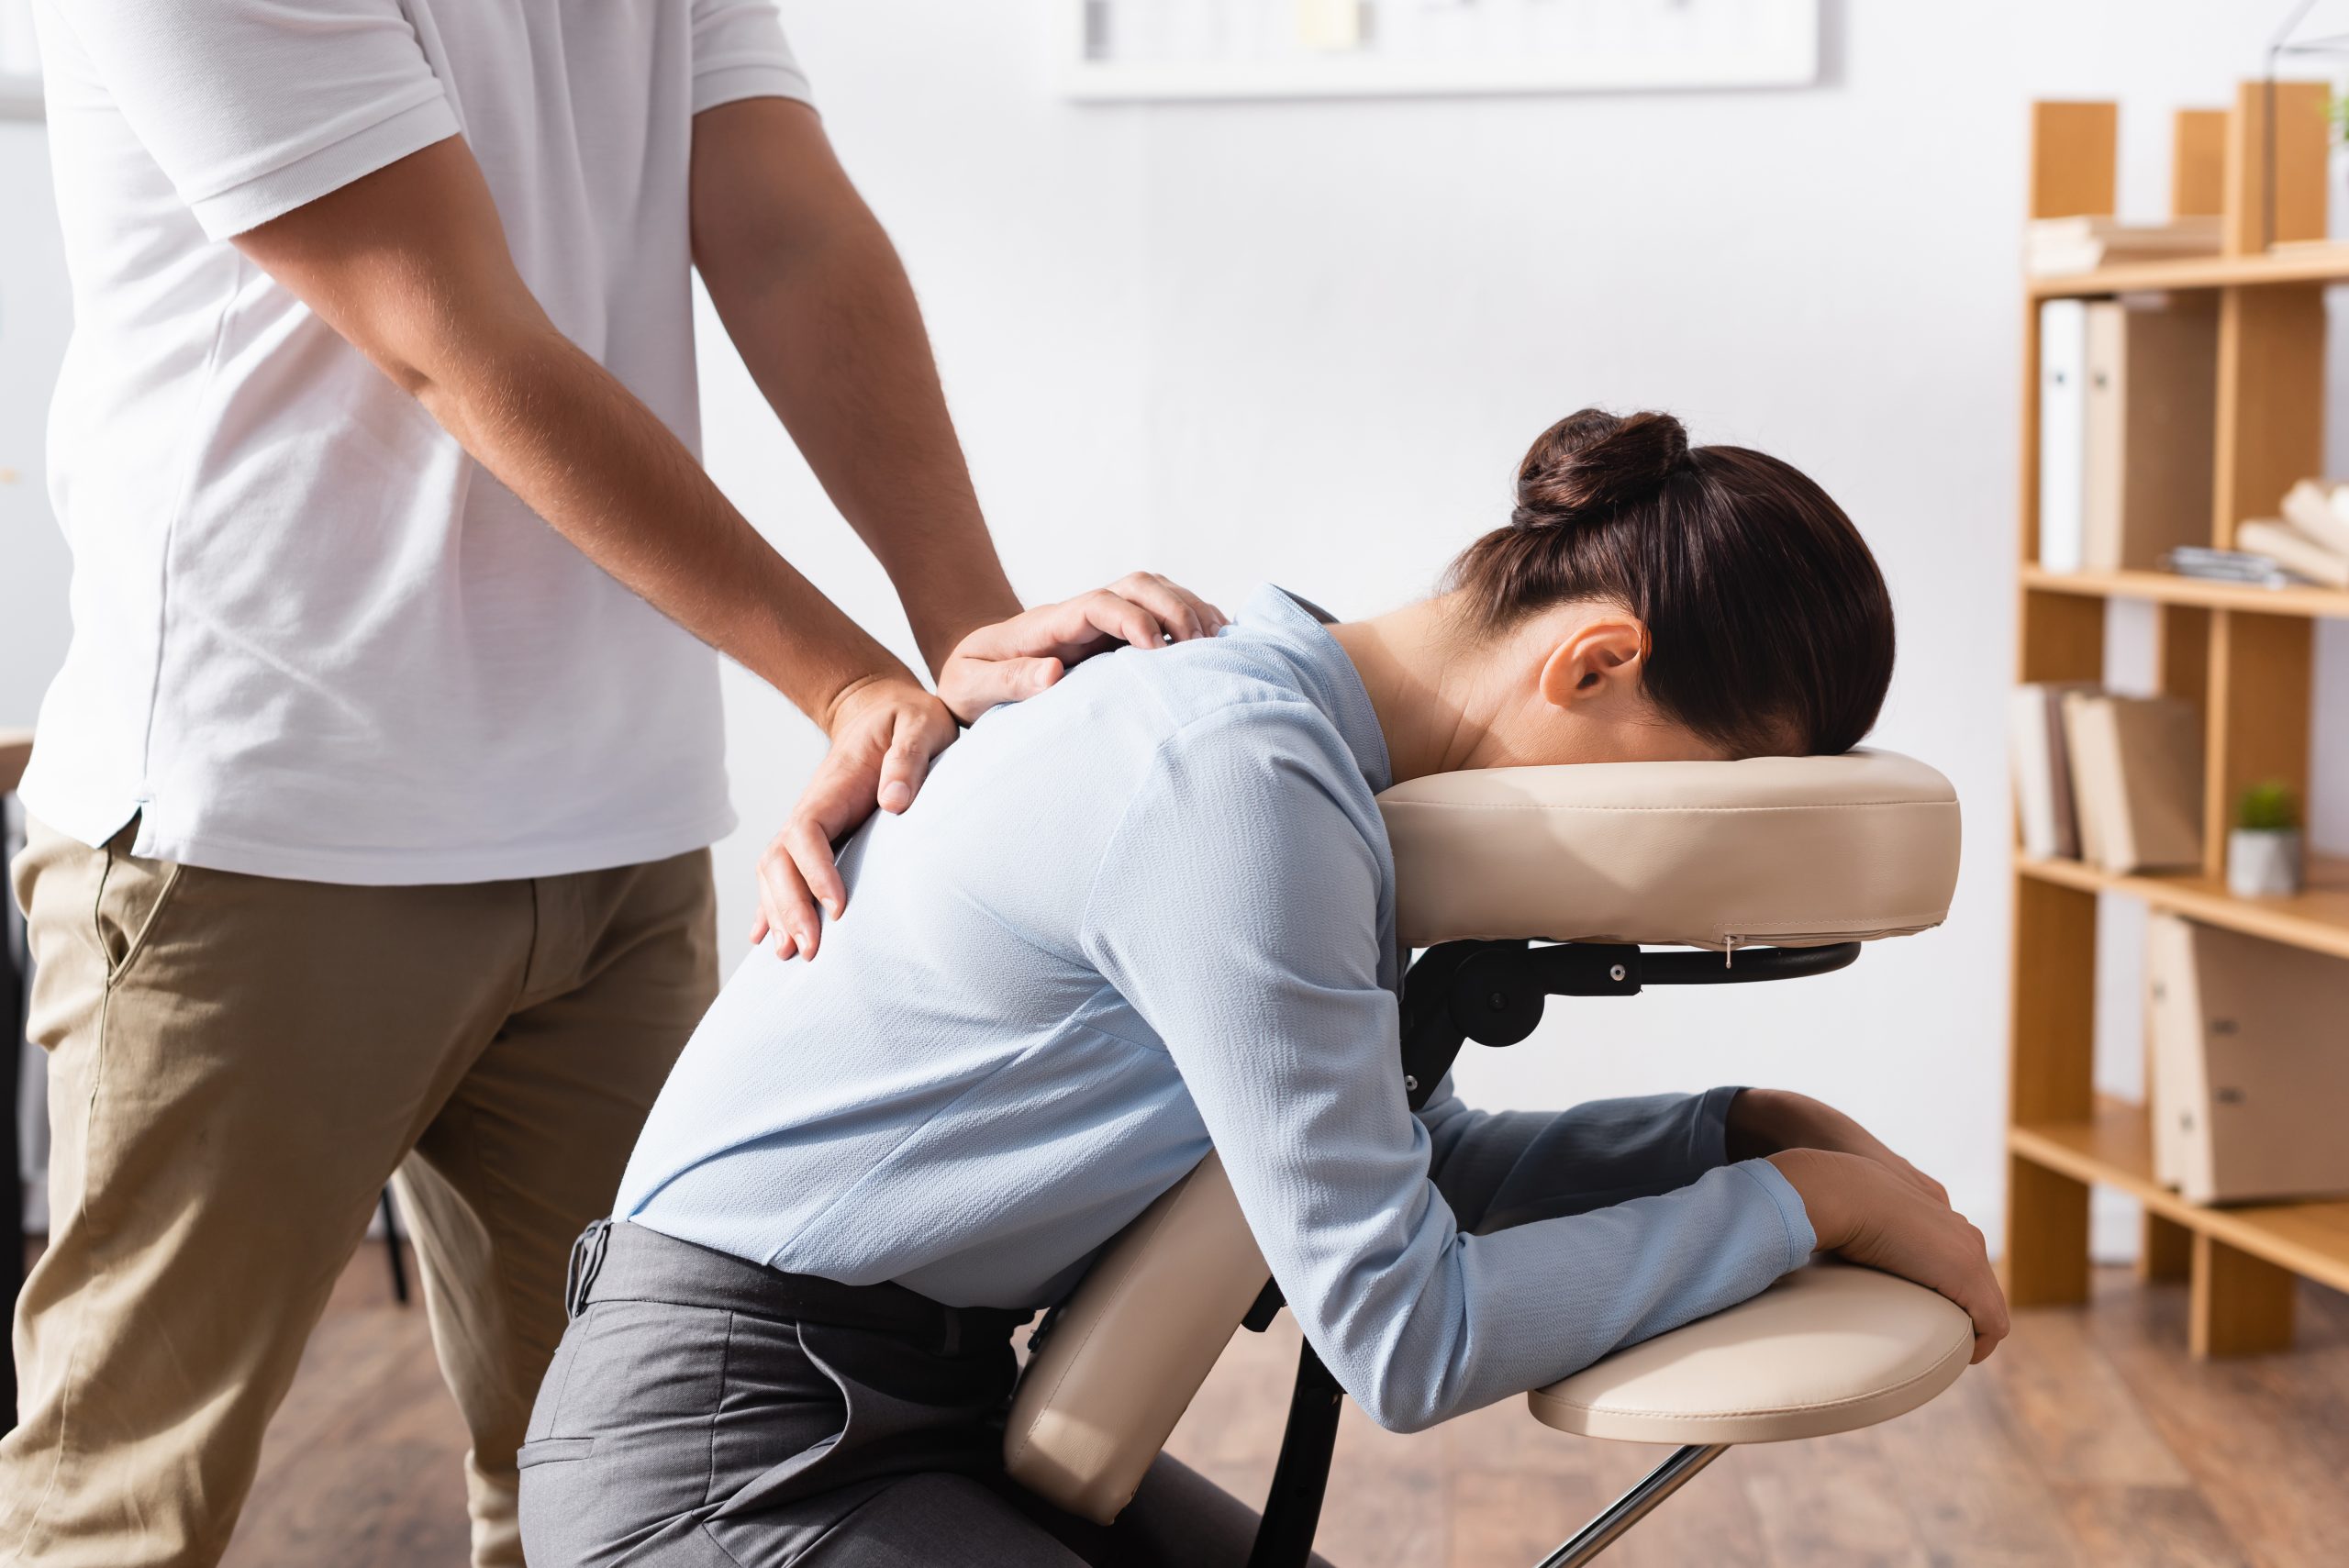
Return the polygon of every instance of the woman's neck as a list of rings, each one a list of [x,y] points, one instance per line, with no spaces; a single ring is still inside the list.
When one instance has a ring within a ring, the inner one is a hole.
[[[1449,603],[1440,596],[1367,620],[1341,623],[1328,628],[1353,662],[1367,692],[1386,743],[1395,783],[1471,766],[1485,732],[1475,717],[1479,683],[1475,662],[1464,658]]]

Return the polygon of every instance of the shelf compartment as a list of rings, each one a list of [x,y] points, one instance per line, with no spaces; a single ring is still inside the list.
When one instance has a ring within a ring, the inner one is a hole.
[[[2030,298],[2090,297],[2127,293],[2349,282],[2349,244],[2289,244],[2259,254],[2211,256],[2116,265],[2080,274],[2027,277],[2026,289]]]
[[[2034,859],[2017,851],[2014,866],[2020,875],[2087,892],[2112,892],[2140,898],[2151,906],[2244,934],[2349,959],[2349,861],[2311,856],[2306,890],[2291,897],[2244,899],[2229,893],[2222,880],[2192,873],[2113,874],[2076,860]]]
[[[2251,613],[2327,618],[2349,618],[2349,592],[2309,584],[2270,588],[2184,576],[2163,572],[2132,571],[2056,573],[2028,562],[2021,567],[2020,581],[2024,589],[2091,597],[2133,599]]]
[[[2009,1148],[2017,1157],[2076,1181],[2116,1188],[2136,1199],[2152,1213],[2260,1260],[2338,1290],[2349,1291],[2349,1198],[2227,1207],[2193,1204],[2154,1180],[2149,1119],[2142,1106],[2099,1095],[2092,1118],[2085,1122],[2024,1123],[2009,1129]]]

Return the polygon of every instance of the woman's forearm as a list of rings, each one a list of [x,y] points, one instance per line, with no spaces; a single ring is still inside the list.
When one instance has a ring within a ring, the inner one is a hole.
[[[1478,1113],[1461,1108],[1430,1125],[1434,1149],[1433,1175],[1465,1230],[1483,1232],[1538,1219],[1581,1212],[1684,1187],[1725,1162],[1725,1123],[1740,1089],[1721,1086],[1700,1095],[1672,1094],[1590,1101],[1560,1111]]]

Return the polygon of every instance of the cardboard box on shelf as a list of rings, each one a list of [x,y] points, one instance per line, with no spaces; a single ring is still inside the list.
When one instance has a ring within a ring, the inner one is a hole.
[[[2217,377],[2217,312],[2210,300],[2166,296],[2152,301],[2137,297],[2089,302],[2086,308],[2082,564],[2087,571],[2158,570],[2165,553],[2178,547],[2209,546],[2213,540],[2212,507]]]
[[[2149,1089],[2156,1179],[2196,1203],[2272,1201],[2349,1192],[2349,962],[2157,912],[2148,920],[2146,1021],[2153,1048]]]

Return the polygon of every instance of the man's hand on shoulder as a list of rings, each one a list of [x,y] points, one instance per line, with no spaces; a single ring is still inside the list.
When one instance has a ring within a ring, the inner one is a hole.
[[[957,719],[967,723],[998,704],[1022,700],[1047,688],[1076,662],[1120,646],[1152,648],[1216,635],[1228,621],[1220,610],[1163,577],[1138,571],[1100,590],[1030,610],[968,633],[943,663],[937,696],[909,680],[887,678],[859,684],[842,694],[824,719],[831,746],[785,825],[758,860],[759,911],[750,938],[754,946],[774,939],[778,958],[814,957],[822,938],[818,906],[834,919],[842,914],[848,898],[832,847],[862,826],[876,808],[896,814],[909,807],[934,758],[958,736]]]
[[[1229,620],[1218,608],[1161,575],[1136,571],[1105,588],[1028,611],[973,631],[963,639],[940,670],[939,695],[959,719],[968,724],[991,706],[1029,697],[1054,684],[1068,667],[1120,645],[1148,648],[1216,635]]]

